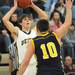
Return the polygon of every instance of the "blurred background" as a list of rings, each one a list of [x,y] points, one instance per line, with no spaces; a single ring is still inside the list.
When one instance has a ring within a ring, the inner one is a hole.
[[[13,40],[11,36],[9,31],[4,26],[2,21],[2,17],[10,10],[13,5],[13,0],[0,0],[0,75],[10,75],[10,57],[8,48],[11,44],[12,42],[13,44]],[[65,74],[70,75],[66,73],[73,72],[75,72],[75,65],[74,67],[75,63],[75,0],[73,0],[73,4],[72,13],[73,13],[72,24],[68,32],[62,40],[61,39],[62,45],[61,50],[61,54],[63,58],[63,61],[65,70]],[[62,26],[63,22],[64,24],[66,10],[65,9],[65,0],[33,0],[35,4],[47,13],[49,17],[49,21],[50,25],[49,24],[51,31],[53,31]],[[11,17],[10,21],[16,26],[20,27],[19,22],[18,24],[19,16],[21,16],[23,14],[31,14],[33,18],[33,21],[38,21],[37,20],[39,19],[37,13],[33,10],[31,8],[21,9],[23,8],[18,8],[16,11]],[[36,23],[34,22],[33,26]],[[68,67],[71,66],[71,69]],[[57,20],[57,24],[56,22]]]

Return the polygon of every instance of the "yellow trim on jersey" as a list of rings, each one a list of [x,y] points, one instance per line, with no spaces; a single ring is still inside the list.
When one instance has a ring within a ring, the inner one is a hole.
[[[34,42],[33,38],[32,40],[31,38],[31,42],[33,46],[34,47],[35,47]]]
[[[54,32],[53,33],[55,36],[60,46],[61,46],[61,42],[58,38],[57,34]]]
[[[43,36],[45,36],[49,34],[48,30],[47,32],[43,33],[39,33],[38,35]]]
[[[34,42],[33,38],[32,40],[31,38],[31,42],[33,46],[34,47],[35,47]],[[37,58],[35,53],[34,56],[36,58]]]

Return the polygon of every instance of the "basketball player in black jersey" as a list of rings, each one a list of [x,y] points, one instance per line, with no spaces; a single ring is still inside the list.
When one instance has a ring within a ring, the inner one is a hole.
[[[60,53],[60,43],[59,39],[60,39],[67,33],[70,26],[72,22],[72,9],[71,11],[72,5],[72,1],[70,0],[66,0],[66,16],[64,24],[58,29],[54,32],[50,32],[49,27],[49,25],[48,21],[43,19],[38,21],[37,26],[37,32],[38,36],[31,40],[28,46],[28,50],[23,61],[23,62],[19,68],[18,72],[17,70],[17,75],[23,75],[23,73],[26,69],[31,58],[34,53],[35,53],[35,54],[37,58],[37,74],[35,75],[64,75],[64,73],[62,67]]]

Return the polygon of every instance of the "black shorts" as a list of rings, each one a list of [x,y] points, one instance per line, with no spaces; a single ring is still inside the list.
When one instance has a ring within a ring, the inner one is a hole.
[[[11,71],[11,75],[17,75],[17,73],[18,69],[14,70],[12,73]]]
[[[35,75],[64,75],[64,72],[61,70],[51,70],[47,69],[43,70],[38,69],[37,72],[37,74]]]

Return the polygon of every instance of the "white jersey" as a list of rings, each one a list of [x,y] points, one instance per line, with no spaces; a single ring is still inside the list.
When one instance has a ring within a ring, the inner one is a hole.
[[[27,46],[28,42],[30,39],[35,37],[36,36],[36,32],[33,30],[28,34],[24,32],[19,29],[18,31],[17,44],[18,51],[19,59],[19,64],[21,64],[24,58],[25,54],[27,50]],[[35,62],[36,62],[36,60],[33,54],[33,57],[32,57],[30,62],[31,64]]]

